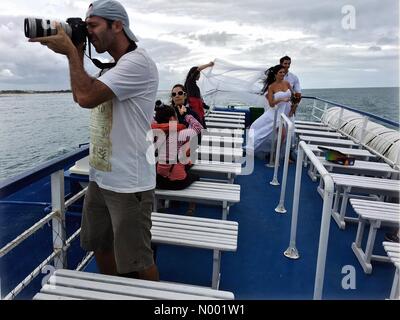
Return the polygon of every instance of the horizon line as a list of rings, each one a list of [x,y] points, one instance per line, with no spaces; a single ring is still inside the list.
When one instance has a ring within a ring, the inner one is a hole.
[[[10,92],[9,93],[15,92],[32,93],[37,93],[44,92],[48,93],[55,92],[72,92],[72,90],[70,89],[64,89],[50,90],[42,89],[44,90],[26,89],[2,89],[1,88],[0,93]],[[366,87],[331,87],[311,88],[302,88],[302,90],[318,90],[337,89],[355,89],[376,88],[400,88],[400,86],[368,86]],[[158,89],[157,92],[164,91],[168,92],[171,89]]]

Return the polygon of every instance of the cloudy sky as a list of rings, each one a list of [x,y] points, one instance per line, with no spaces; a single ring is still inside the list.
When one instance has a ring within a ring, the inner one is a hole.
[[[399,86],[399,0],[393,0],[249,0],[245,1],[223,0],[212,1],[190,0],[121,0],[129,13],[132,29],[139,39],[139,46],[146,48],[157,64],[160,75],[160,89],[169,89],[175,82],[182,82],[191,66],[206,63],[217,58],[242,66],[273,66],[282,55],[292,56],[292,71],[298,75],[304,88],[366,87]],[[69,88],[69,78],[66,58],[56,54],[36,43],[28,43],[23,31],[23,21],[25,17],[42,17],[61,20],[74,16],[83,17],[90,1],[72,0],[1,0],[0,8],[0,90],[17,89],[56,90]],[[86,61],[88,73],[94,73],[96,68]]]

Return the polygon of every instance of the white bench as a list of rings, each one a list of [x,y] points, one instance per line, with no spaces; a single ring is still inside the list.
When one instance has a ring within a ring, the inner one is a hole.
[[[237,251],[238,227],[238,223],[234,221],[221,220],[169,214],[152,212],[152,226],[151,230],[152,236],[152,242],[157,243],[190,247],[213,250],[212,288],[218,289],[220,281],[220,264],[222,251]]]
[[[223,111],[219,111],[213,110],[209,113],[212,114],[217,114],[226,115],[230,115],[245,116],[246,113],[244,112],[239,112],[233,111],[235,112]]]
[[[300,120],[295,120],[295,127],[298,124],[310,125],[321,126],[325,126],[327,125],[321,122],[308,121]]]
[[[244,130],[242,129],[232,129],[214,128],[208,128],[202,131],[202,133],[203,137],[208,135],[213,136],[218,136],[222,137],[226,136],[237,137],[243,137],[244,133]]]
[[[206,135],[207,136],[202,136],[201,143],[203,145],[219,146],[228,147],[236,147],[241,148],[243,144],[244,140],[242,137],[219,136],[218,136]]]
[[[241,119],[245,119],[245,115],[243,115],[230,112],[232,113],[229,113],[223,114],[211,112],[212,113],[210,113],[206,115],[207,117],[220,118],[228,118]]]
[[[399,243],[389,242],[383,242],[383,246],[389,258],[395,266],[396,269],[390,295],[390,299],[394,299],[399,300],[400,298],[400,279],[399,275],[400,271],[400,245]]]
[[[245,120],[244,119],[236,118],[228,117],[230,118],[218,117],[218,118],[206,116],[205,119],[206,122],[213,122],[230,123],[239,123],[244,124],[245,122]]]
[[[388,178],[393,177],[394,174],[399,174],[400,171],[394,169],[388,164],[384,162],[376,162],[370,161],[356,160],[352,166],[339,164],[328,161],[323,157],[317,157],[321,163],[328,171],[332,172],[350,174],[365,175],[377,177]],[[317,181],[316,180],[318,176],[314,166],[310,166],[310,170],[307,172],[313,181]],[[323,186],[320,184],[321,188]]]
[[[330,148],[338,151],[344,154],[361,159],[365,160],[374,159],[377,157],[373,154],[367,150],[363,149],[347,148],[342,147],[338,147],[334,146],[336,147],[330,147]],[[309,144],[308,147],[317,155],[321,155],[324,151],[318,148],[319,145]]]
[[[207,128],[219,128],[238,129],[244,129],[245,127],[245,125],[241,123],[230,123],[222,122],[206,121],[206,124]]]
[[[349,217],[345,217],[345,212],[346,214],[348,200],[350,196],[360,198],[366,198],[359,193],[367,193],[377,195],[387,195],[397,197],[399,196],[400,184],[400,180],[378,178],[374,177],[359,176],[346,174],[340,174],[332,173],[331,176],[335,185],[336,191],[334,203],[332,211],[332,216],[341,229],[345,229],[345,221],[349,221],[358,222],[358,219]],[[338,211],[340,197],[342,201],[340,211],[339,213]],[[351,195],[350,192],[354,192]]]
[[[386,225],[394,227],[400,227],[400,204],[356,199],[350,199],[350,203],[355,211],[359,216],[358,228],[356,238],[351,247],[362,267],[365,273],[370,274],[372,271],[372,266],[371,261],[374,260],[384,262],[389,262],[388,256],[374,255],[373,250],[377,231],[382,225]],[[362,249],[362,243],[364,231],[367,223],[369,223],[370,227],[365,250]]]
[[[197,160],[194,166],[192,166],[190,170],[198,174],[203,178],[208,178],[217,176],[222,176],[222,178],[227,180],[229,183],[233,183],[235,176],[241,174],[242,170],[241,164],[239,163],[221,162],[215,161],[201,160]]]
[[[310,130],[325,131],[336,131],[336,130],[330,127],[324,126],[314,125],[300,124],[296,124],[295,127],[297,129],[306,129]]]
[[[337,132],[324,131],[318,130],[299,129],[296,128],[294,132],[296,133],[294,134],[299,134],[311,136],[325,137],[328,138],[345,138],[344,136]]]
[[[39,293],[34,296],[33,300],[73,300],[77,299],[100,300],[145,300],[149,299],[174,300],[213,300],[226,299],[231,300],[235,298],[232,292],[223,291],[191,285],[143,280],[126,278],[71,270],[59,269],[53,274],[42,288]]]
[[[370,161],[356,160],[352,166],[342,165],[328,161],[323,157],[317,157],[320,161],[327,169],[328,171],[332,171],[333,168],[340,168],[342,171],[347,173],[352,172],[352,174],[367,174],[370,176],[374,176],[378,177],[379,176],[387,178],[391,176],[392,174],[396,174],[400,173],[400,171],[394,169],[388,164],[384,162],[376,162]]]
[[[207,160],[225,162],[232,162],[241,163],[243,159],[243,149],[241,148],[222,147],[216,146],[210,146],[200,145],[196,150],[197,155],[197,159],[202,160]]]
[[[201,181],[196,181],[183,190],[169,190],[155,189],[155,198],[153,210],[157,212],[157,199],[174,200],[188,202],[204,203],[207,204],[222,205],[222,219],[226,221],[230,206],[236,203],[240,202],[240,185],[234,184],[221,183]]]
[[[301,135],[300,134],[299,139],[304,141],[308,143],[308,144],[312,143],[316,143],[320,145],[337,146],[356,147],[360,146],[350,140],[342,139],[327,138],[312,136],[307,136]]]

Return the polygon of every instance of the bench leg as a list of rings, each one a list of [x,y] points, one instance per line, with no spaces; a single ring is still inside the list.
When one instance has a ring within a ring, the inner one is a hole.
[[[390,299],[394,299],[399,300],[400,298],[400,294],[399,281],[400,283],[399,274],[399,268],[396,268],[396,269],[392,286],[390,295]]]
[[[334,202],[333,208],[333,212],[338,212],[339,203],[340,195],[340,186],[336,186],[336,190]],[[321,181],[323,180],[322,178]]]
[[[339,227],[342,229],[345,229],[345,216],[347,208],[348,198],[349,198],[348,194],[351,190],[351,188],[349,187],[345,187],[344,190],[342,198],[342,200],[340,212],[340,223]]]
[[[367,222],[364,219],[360,218],[359,221],[355,242],[352,243],[351,247],[355,255],[363,269],[365,273],[371,273],[372,269],[370,262],[367,262],[367,256],[366,254],[361,247],[362,243],[363,236],[365,228]]]
[[[365,273],[369,275],[372,271],[371,259],[373,246],[373,242],[371,240],[375,240],[376,231],[376,227],[375,229],[371,223],[367,242],[367,247],[365,251],[361,248],[362,235],[359,238],[359,231],[362,233],[359,229],[357,232],[356,242],[353,242],[351,247]],[[364,229],[366,222],[360,219],[359,228],[360,230],[360,228]],[[371,241],[372,243],[372,249],[371,246]]]
[[[213,250],[213,262],[212,281],[212,288],[215,289],[219,289],[220,277],[220,270],[221,252],[218,250]]]
[[[341,186],[336,185],[336,190],[334,202],[333,207],[331,214],[340,229],[344,229],[344,221],[341,221],[341,218],[339,213],[338,212],[340,198],[341,190]]]
[[[355,241],[355,245],[359,248],[361,247],[361,245],[365,228],[366,222],[366,221],[360,218],[358,225],[358,227]]]
[[[379,229],[380,227],[380,221],[370,221],[370,228],[367,241],[365,253],[366,253],[366,261],[369,265],[371,262],[371,258],[373,251],[375,240],[378,227]],[[371,273],[372,271],[372,266],[371,268]]]
[[[229,212],[229,207],[226,201],[223,201],[222,219],[223,220],[227,220],[227,216]]]

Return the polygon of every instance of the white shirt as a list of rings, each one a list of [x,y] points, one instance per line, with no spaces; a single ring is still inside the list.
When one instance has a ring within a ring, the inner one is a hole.
[[[298,77],[297,76],[290,72],[289,72],[285,75],[284,80],[285,80],[289,82],[292,88],[295,93],[301,93],[301,89]]]
[[[115,67],[103,74],[98,79],[110,88],[115,95],[113,99],[102,104],[92,110],[90,129],[91,140],[90,147],[90,172],[89,179],[96,182],[101,188],[122,193],[134,193],[154,189],[156,184],[156,178],[154,152],[151,124],[158,85],[158,71],[155,64],[144,49],[139,48],[122,56]]]

